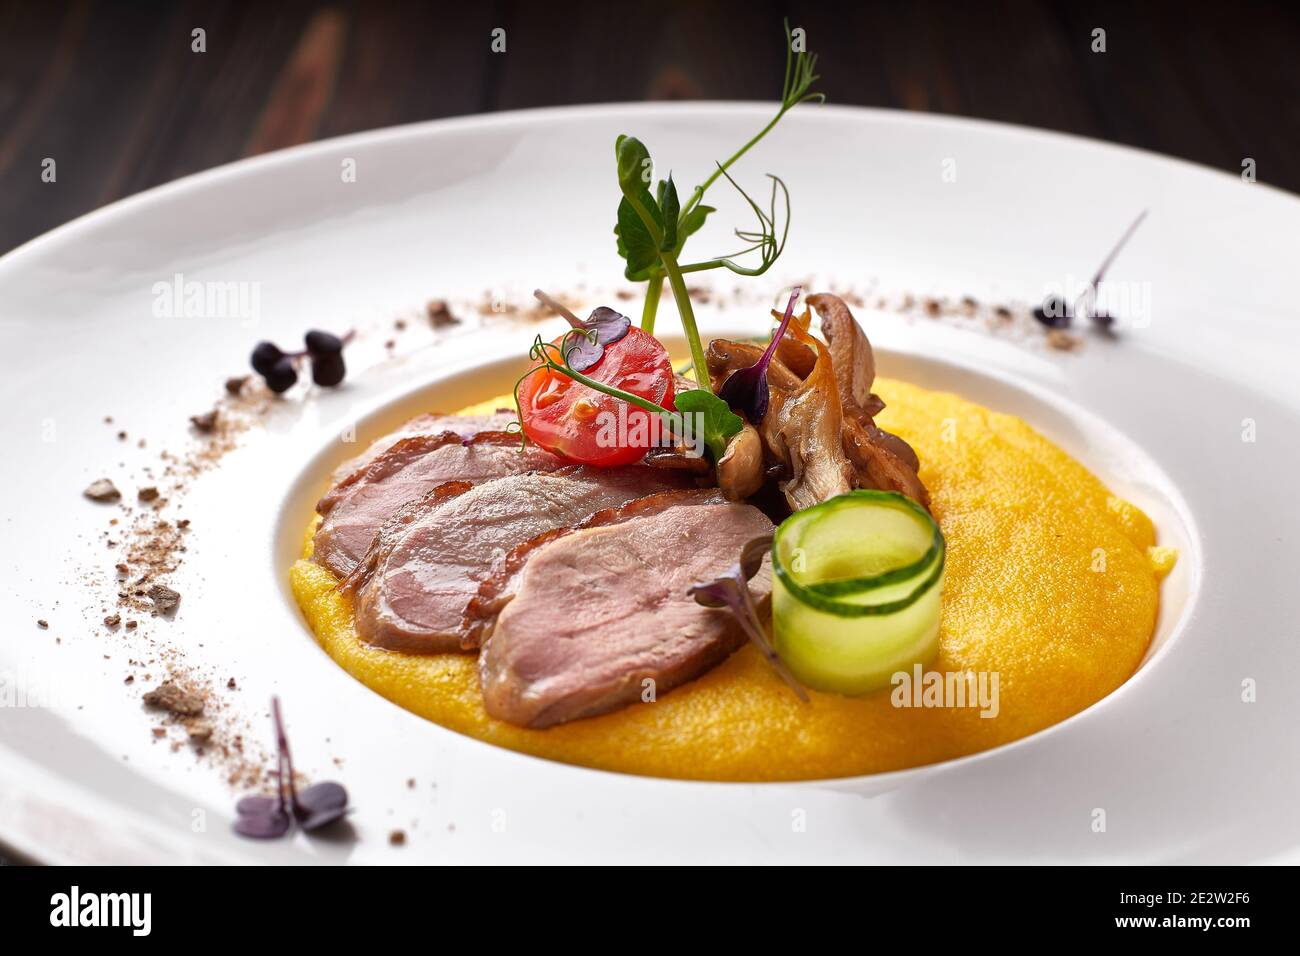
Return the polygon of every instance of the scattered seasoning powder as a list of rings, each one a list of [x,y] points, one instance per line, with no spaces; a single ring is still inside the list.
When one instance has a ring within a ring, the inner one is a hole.
[[[1050,348],[1061,351],[1072,351],[1082,346],[1082,340],[1071,333],[1060,329],[1052,329],[1047,332],[1046,339],[1047,344]]]
[[[160,496],[158,489],[152,486],[148,486],[140,489],[138,492],[138,500],[145,503],[156,501]]]
[[[170,713],[183,716],[197,716],[203,713],[205,704],[203,698],[197,694],[183,689],[174,683],[166,682],[145,693],[143,699],[146,705],[164,710]]]
[[[148,590],[147,595],[153,603],[156,613],[165,616],[173,614],[179,603],[180,595],[177,591],[160,584],[155,584]]]
[[[116,613],[107,616],[103,619],[103,623],[110,628],[115,628],[120,624],[121,620],[120,615]]]
[[[218,422],[218,412],[216,408],[210,411],[199,415],[190,416],[190,421],[194,428],[201,433],[210,434],[216,430]]]
[[[451,312],[446,300],[436,299],[428,302],[426,306],[426,313],[433,328],[438,329],[458,324],[462,321]]]

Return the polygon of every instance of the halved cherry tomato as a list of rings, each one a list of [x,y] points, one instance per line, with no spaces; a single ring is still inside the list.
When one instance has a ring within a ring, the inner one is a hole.
[[[519,395],[523,429],[528,438],[552,453],[575,462],[608,467],[634,463],[658,440],[662,430],[659,418],[625,401],[597,391],[553,370],[541,370],[530,375],[520,384]],[[674,408],[674,376],[668,354],[656,338],[634,327],[621,339],[605,347],[602,359],[582,374],[595,380],[638,396],[670,410]],[[563,336],[553,344],[560,346]]]

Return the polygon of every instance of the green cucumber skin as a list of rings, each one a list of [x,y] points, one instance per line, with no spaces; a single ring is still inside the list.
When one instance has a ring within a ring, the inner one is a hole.
[[[800,682],[814,689],[855,696],[879,691],[890,685],[894,674],[932,662],[938,654],[939,620],[946,552],[943,536],[930,514],[914,502],[894,492],[859,490],[833,498],[788,518],[775,533],[772,552],[774,575],[772,597],[774,641],[778,655]],[[808,531],[844,507],[900,507],[924,522],[932,529],[931,545],[921,558],[902,567],[868,577],[802,585],[781,558],[786,536],[804,546],[807,535],[797,536],[800,529]],[[899,585],[916,578],[917,586],[901,599],[874,604],[857,604],[835,599]]]
[[[848,618],[827,614],[800,602],[778,581],[774,580],[772,594],[774,645],[779,657],[802,684],[816,690],[852,696],[866,695],[889,687],[896,672],[910,672],[914,664],[929,665],[938,655],[940,625],[938,608],[941,601],[942,581],[896,616]],[[919,632],[908,630],[913,618],[929,620]]]
[[[792,582],[795,588],[828,598],[857,593],[905,580],[929,567],[937,554],[944,550],[944,540],[940,530],[930,514],[909,498],[895,492],[859,489],[841,495],[791,516],[783,523],[779,531],[796,532],[802,529],[806,535],[818,524],[833,518],[835,511],[869,501],[908,512],[922,519],[931,527],[930,546],[917,560],[905,566],[867,577],[840,580],[804,585]],[[774,539],[773,548],[774,560],[777,553],[778,542]]]

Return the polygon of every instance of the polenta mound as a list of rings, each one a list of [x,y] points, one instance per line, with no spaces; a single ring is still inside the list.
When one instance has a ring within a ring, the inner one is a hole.
[[[1173,562],[1170,550],[1155,547],[1152,523],[1139,509],[1112,496],[1096,477],[1018,418],[992,412],[958,397],[890,380],[876,380],[875,389],[888,405],[876,423],[908,441],[921,456],[921,477],[932,493],[933,512],[948,540],[939,655],[931,670],[998,673],[998,715],[981,719],[979,708],[894,708],[889,690],[858,699],[814,692],[803,705],[750,645],[704,676],[647,704],[543,730],[522,729],[486,716],[480,694],[473,655],[412,656],[376,649],[357,638],[350,598],[332,590],[335,578],[305,558],[291,568],[292,590],[324,651],[354,677],[400,706],[450,729],[502,747],[583,766],[654,776],[713,780],[768,781],[838,777],[903,769],[969,754],[1012,741],[1061,721],[1106,696],[1132,675],[1146,652],[1157,618],[1159,580]]]

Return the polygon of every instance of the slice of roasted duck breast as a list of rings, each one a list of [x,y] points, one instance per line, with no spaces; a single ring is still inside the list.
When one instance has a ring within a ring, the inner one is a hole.
[[[674,506],[644,517],[575,531],[544,544],[525,563],[513,597],[500,613],[478,661],[485,708],[491,716],[522,726],[539,728],[600,714],[640,701],[649,701],[715,667],[747,640],[742,628],[728,610],[700,606],[688,591],[694,583],[715,578],[734,563],[746,543],[773,530],[771,522],[759,509],[745,503],[725,503]],[[770,591],[770,573],[766,565],[749,584],[757,600]]]
[[[574,525],[594,513],[657,492],[681,487],[686,479],[671,472],[635,466],[614,469],[576,468],[557,473],[533,473],[500,478],[465,489],[462,482],[426,508],[411,508],[383,530],[375,546],[349,584],[356,588],[356,622],[359,635],[370,643],[391,649],[428,654],[462,649],[464,611],[487,573],[515,546],[548,530]]]
[[[566,466],[566,462],[534,445],[521,449],[519,436],[491,431],[464,438],[452,431],[434,435],[418,435],[402,438],[368,464],[331,489],[319,502],[316,509],[324,518],[314,537],[313,560],[341,577],[351,574],[385,522],[408,503],[419,499],[439,485],[449,481],[463,481],[475,484],[500,477],[534,471],[552,471]]]

